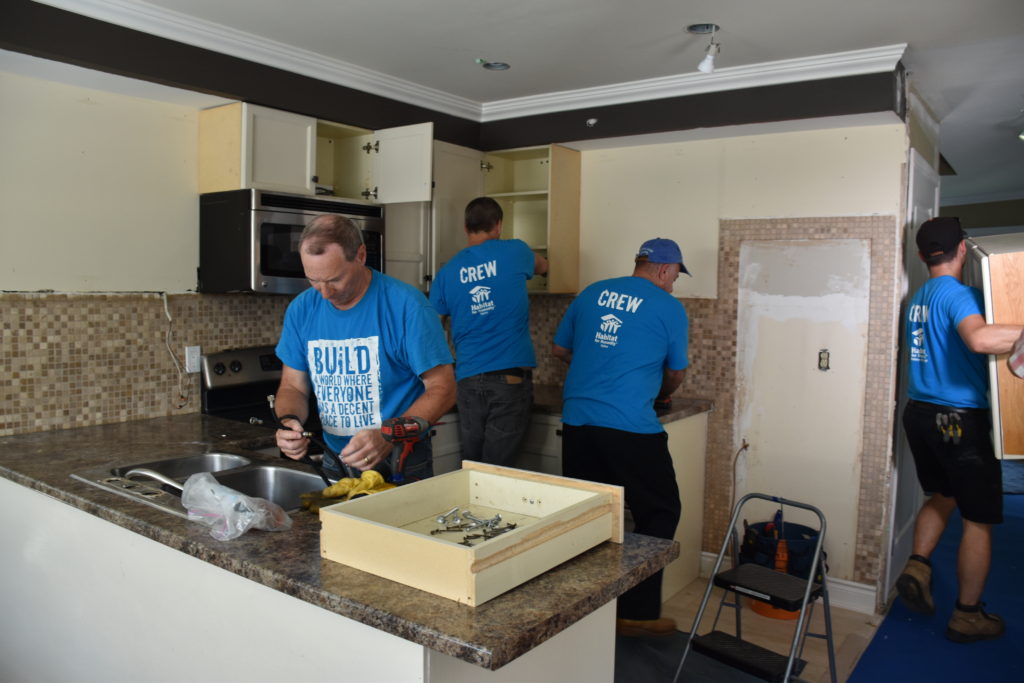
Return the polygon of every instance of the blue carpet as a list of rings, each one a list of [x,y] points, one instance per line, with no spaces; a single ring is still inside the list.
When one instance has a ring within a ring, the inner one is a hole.
[[[1006,623],[1006,632],[1000,639],[967,644],[957,644],[947,640],[944,634],[956,597],[956,553],[962,526],[959,515],[955,513],[933,556],[933,593],[937,610],[934,616],[919,615],[910,611],[897,599],[849,679],[849,683],[876,683],[882,681],[967,681],[975,683],[1015,682],[1024,680],[1020,657],[1021,639],[1024,635],[1024,592],[1020,589],[1024,578],[1024,496],[1004,496],[1004,523],[996,527],[994,533],[993,562],[983,598],[990,612],[1000,615]]]
[[[1002,466],[1003,486],[1003,492],[1009,494],[1024,494],[1024,460],[1003,460]]]

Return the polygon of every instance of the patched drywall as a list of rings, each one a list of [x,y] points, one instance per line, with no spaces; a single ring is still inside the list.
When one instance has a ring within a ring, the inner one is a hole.
[[[821,240],[749,241],[741,245],[737,335],[736,443],[746,440],[750,447],[736,460],[737,496],[758,491],[811,504],[822,510],[829,526],[826,541],[831,577],[852,579],[855,554],[862,440],[870,282],[870,246],[867,240]],[[775,509],[751,504],[746,518],[753,522],[770,519]],[[817,521],[802,511],[793,511],[788,519],[817,528]],[[826,350],[828,369],[819,369],[819,355]]]

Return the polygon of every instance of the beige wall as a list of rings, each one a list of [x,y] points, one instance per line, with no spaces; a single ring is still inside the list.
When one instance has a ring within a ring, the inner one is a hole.
[[[161,291],[180,292],[195,289],[198,248],[196,185],[197,118],[195,109],[0,72],[0,291],[113,292]]]
[[[725,218],[760,218],[896,214],[900,205],[902,166],[906,158],[905,127],[901,123],[858,127],[772,134],[589,151],[582,155],[581,259],[581,287],[599,279],[629,273],[637,246],[645,239],[658,236],[678,240],[693,278],[680,277],[674,294],[686,298],[713,298],[717,296],[718,220]]]

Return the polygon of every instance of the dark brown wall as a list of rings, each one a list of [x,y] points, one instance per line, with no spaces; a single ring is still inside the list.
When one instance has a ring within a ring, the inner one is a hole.
[[[0,48],[97,70],[303,114],[326,120],[372,129],[433,121],[435,138],[451,143],[486,150],[689,129],[895,110],[902,118],[902,71],[778,85],[584,109],[480,123],[185,44],[128,29],[27,0],[6,0],[0,31]],[[592,129],[583,123],[590,117],[600,120]]]

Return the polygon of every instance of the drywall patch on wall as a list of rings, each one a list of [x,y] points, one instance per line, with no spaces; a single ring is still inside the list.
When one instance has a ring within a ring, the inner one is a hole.
[[[858,492],[849,482],[859,480],[870,273],[869,244],[868,240],[803,240],[795,241],[747,241],[741,245],[737,332],[736,441],[751,444],[743,459],[737,463],[737,497],[754,490],[813,504],[824,512],[829,528],[826,544],[833,576],[848,580],[853,574]],[[816,527],[818,520],[800,511],[789,511],[790,520]],[[830,359],[829,370],[819,369],[819,353],[826,348]],[[770,519],[774,510],[764,506],[751,519]]]

